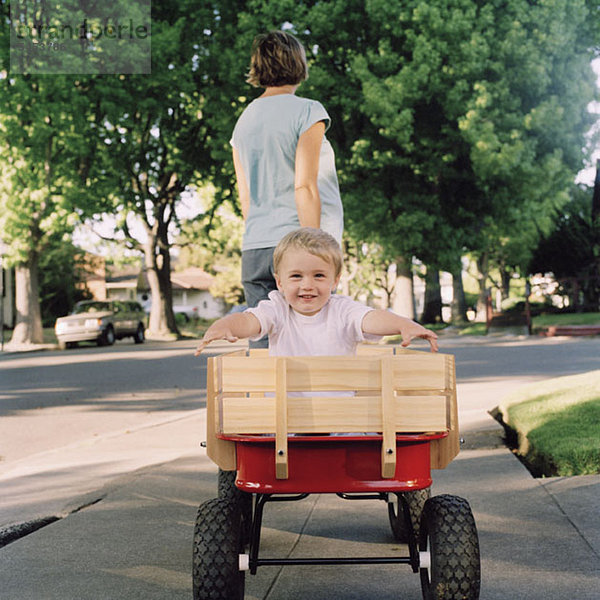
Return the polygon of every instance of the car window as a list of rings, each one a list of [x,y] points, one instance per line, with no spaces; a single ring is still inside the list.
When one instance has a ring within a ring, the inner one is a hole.
[[[141,305],[137,302],[130,302],[130,310],[137,312],[143,312],[143,309]]]
[[[105,311],[109,308],[106,302],[84,302],[76,304],[73,310],[73,314],[79,314],[91,312],[98,312]]]

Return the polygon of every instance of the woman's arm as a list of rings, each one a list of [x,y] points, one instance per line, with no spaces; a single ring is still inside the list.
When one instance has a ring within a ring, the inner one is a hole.
[[[216,340],[224,339],[230,342],[234,342],[238,340],[255,336],[259,334],[261,330],[260,320],[251,313],[247,312],[235,313],[221,318],[214,322],[207,330],[204,335],[195,352],[195,356],[198,356],[209,343]]]
[[[384,310],[373,310],[366,313],[362,322],[362,329],[363,333],[378,335],[401,335],[403,340],[401,345],[407,347],[415,337],[423,338],[428,341],[432,352],[438,352],[437,336],[434,332],[409,319],[400,316],[390,311]]]
[[[233,150],[233,159],[237,182],[239,200],[240,200],[241,209],[244,221],[247,220],[250,202],[249,189],[245,175],[238,152],[234,147]]]
[[[300,136],[296,150],[295,165],[295,199],[300,225],[316,228],[320,228],[321,203],[317,183],[321,147],[325,130],[325,121],[318,121]]]

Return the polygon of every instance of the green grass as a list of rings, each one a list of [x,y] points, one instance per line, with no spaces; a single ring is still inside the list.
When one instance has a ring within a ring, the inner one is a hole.
[[[518,452],[530,465],[536,474],[565,476],[593,474],[600,473],[600,369],[579,375],[558,378],[531,385],[514,393],[505,400],[499,409],[505,424],[516,433]]]
[[[201,319],[191,319],[187,322],[178,322],[178,327],[182,335],[188,337],[202,337],[207,329],[216,319]]]
[[[584,313],[542,314],[532,318],[532,324],[534,329],[554,325],[600,325],[600,313],[595,312],[593,313]]]
[[[482,336],[487,334],[487,328],[486,323],[480,322],[474,322],[472,323],[460,328],[459,335],[482,335]]]
[[[58,341],[56,337],[54,327],[45,327],[43,330],[43,339],[45,344],[56,344],[59,342]]]

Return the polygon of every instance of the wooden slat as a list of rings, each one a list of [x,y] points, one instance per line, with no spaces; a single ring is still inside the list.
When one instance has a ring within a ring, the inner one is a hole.
[[[360,344],[356,347],[356,354],[359,356],[373,356],[389,354],[394,354],[395,346],[391,345]]]
[[[266,348],[252,348],[248,350],[248,356],[253,357],[265,357],[269,356],[269,350]]]
[[[382,383],[381,406],[382,434],[382,447],[381,451],[382,461],[382,478],[393,478],[396,468],[396,446],[395,435],[396,431],[394,397],[394,368],[392,356],[385,356],[381,358],[381,377]]]
[[[446,368],[447,386],[450,391],[448,406],[448,426],[449,432],[447,437],[439,440],[433,440],[430,445],[430,460],[432,469],[444,469],[458,454],[460,450],[460,440],[458,420],[458,413],[456,387],[455,362],[453,355],[444,355],[446,358]]]
[[[396,390],[416,390],[433,389],[442,390],[447,389],[447,380],[445,374],[445,355],[430,353],[420,353],[418,354],[408,354],[400,356],[396,356],[393,360],[393,371],[394,375],[393,385]]]
[[[217,402],[220,393],[219,376],[220,374],[219,369],[220,361],[216,358],[210,357],[207,362],[207,454],[210,459],[218,465],[221,469],[229,471],[236,469],[236,448],[234,442],[223,440],[216,437],[217,429],[219,420],[219,412]]]
[[[288,449],[287,445],[288,429],[287,377],[287,360],[279,357],[276,361],[276,384],[275,407],[275,457],[276,479],[288,479]]]
[[[287,428],[289,433],[308,433],[383,432],[381,404],[381,395],[366,397],[361,396],[341,397],[287,397]],[[395,432],[446,432],[446,395],[429,395],[427,396],[394,396],[391,421]],[[238,434],[242,433],[257,434],[264,433],[273,434],[276,429],[276,399],[272,397],[253,398],[226,397],[222,399],[223,411],[223,422],[222,426],[224,434]]]
[[[305,391],[364,390],[381,389],[380,358],[362,357],[300,357],[288,358],[287,379],[288,391]],[[223,357],[223,388],[225,392],[275,392],[275,365],[276,357]],[[444,390],[446,384],[444,361],[444,355],[420,353],[405,355],[394,360],[394,389],[431,390]]]
[[[380,387],[379,361],[377,359],[359,360],[354,357],[295,357],[288,359],[287,379],[288,391],[298,391],[319,390],[325,391],[338,390],[372,389]],[[225,392],[248,391],[275,392],[275,365],[276,357],[238,358],[223,357],[224,373],[223,388]]]

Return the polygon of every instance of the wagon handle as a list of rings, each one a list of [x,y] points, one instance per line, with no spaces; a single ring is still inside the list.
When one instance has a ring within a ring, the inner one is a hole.
[[[287,363],[285,358],[276,358],[276,385],[275,396],[276,412],[275,435],[275,467],[277,479],[288,479],[288,429],[287,406]]]

